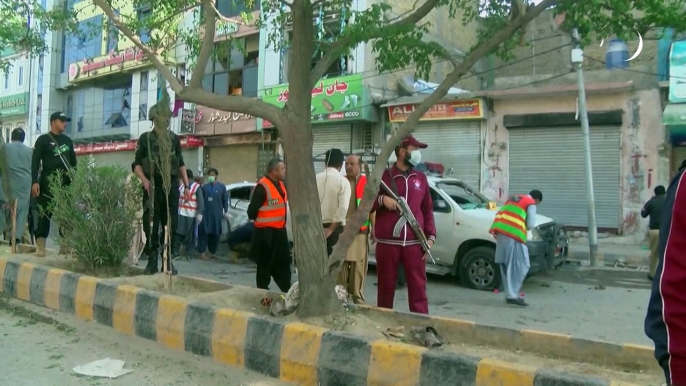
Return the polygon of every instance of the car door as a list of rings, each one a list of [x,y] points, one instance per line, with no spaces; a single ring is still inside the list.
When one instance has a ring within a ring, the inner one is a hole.
[[[432,255],[438,265],[448,266],[452,265],[457,251],[452,241],[456,233],[455,214],[455,210],[451,204],[450,199],[440,192],[434,186],[430,187],[433,204],[434,219],[436,227],[436,241],[432,249]],[[433,264],[428,258],[426,264]]]

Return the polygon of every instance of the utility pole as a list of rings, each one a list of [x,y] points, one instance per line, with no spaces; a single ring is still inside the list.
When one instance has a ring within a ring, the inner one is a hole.
[[[586,176],[586,180],[588,209],[588,231],[590,262],[590,266],[597,266],[598,239],[596,223],[594,189],[593,182],[592,163],[590,143],[590,132],[586,102],[583,71],[583,52],[578,31],[575,27],[573,31],[573,36],[575,47],[572,51],[571,59],[576,68],[578,88],[578,105],[584,144],[584,156]]]

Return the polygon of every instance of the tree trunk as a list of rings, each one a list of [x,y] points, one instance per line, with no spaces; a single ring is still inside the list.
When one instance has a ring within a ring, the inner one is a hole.
[[[289,187],[289,204],[294,243],[294,253],[299,273],[300,300],[298,314],[302,318],[317,316],[327,316],[344,310],[335,294],[333,275],[328,273],[326,247],[321,219],[321,210],[316,183],[312,152],[313,137],[308,115],[306,121],[286,118],[282,120],[281,134],[284,145],[287,171],[286,179]],[[308,122],[298,124],[294,122]]]

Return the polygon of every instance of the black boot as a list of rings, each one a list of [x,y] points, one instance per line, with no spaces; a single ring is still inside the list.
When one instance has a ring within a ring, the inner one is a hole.
[[[144,274],[148,275],[152,275],[156,273],[158,268],[157,254],[148,254],[148,261],[145,269],[144,270]]]

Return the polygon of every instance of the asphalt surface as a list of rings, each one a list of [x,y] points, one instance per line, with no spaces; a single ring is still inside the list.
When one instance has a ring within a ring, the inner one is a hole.
[[[430,275],[427,289],[431,314],[441,316],[471,320],[484,324],[519,329],[535,329],[618,343],[629,343],[651,345],[651,341],[643,334],[643,325],[651,284],[644,271],[624,269],[593,269],[567,264],[544,276],[536,276],[528,279],[522,290],[530,307],[522,308],[506,305],[502,293],[477,291],[461,287],[455,278]],[[221,261],[177,260],[175,265],[182,275],[198,277],[238,285],[255,287],[256,264],[247,259],[241,259],[241,265],[228,263],[228,248],[222,244],[218,253]],[[372,305],[376,304],[376,273],[373,266],[369,272],[364,291],[367,302]],[[395,298],[395,309],[408,311],[407,289],[398,289]],[[279,290],[273,282],[270,289]]]
[[[1,384],[16,386],[97,386],[112,385],[163,386],[181,385],[188,386],[275,386],[288,384],[256,373],[218,364],[207,358],[163,348],[154,342],[117,333],[110,328],[91,322],[83,322],[70,315],[54,312],[30,304],[4,298],[0,300],[0,351],[2,355],[0,362]],[[117,359],[126,361],[125,368],[135,371],[116,379],[94,378],[81,376],[73,371],[74,367],[105,358]]]

